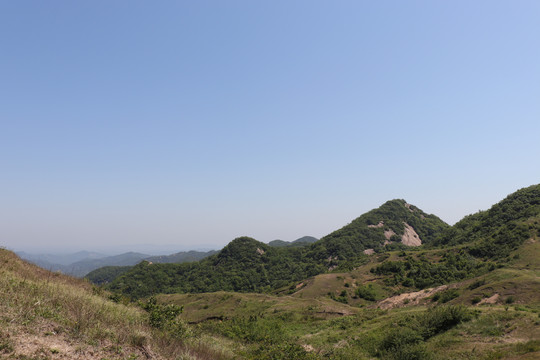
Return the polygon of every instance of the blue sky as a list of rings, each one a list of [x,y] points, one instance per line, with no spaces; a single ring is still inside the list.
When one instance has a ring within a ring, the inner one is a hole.
[[[142,243],[174,249],[219,248],[237,236],[248,235],[265,242],[275,239],[292,240],[304,235],[322,237],[389,199],[402,198],[452,224],[466,215],[487,208],[516,189],[540,182],[540,4],[536,1],[332,1],[115,1],[0,1],[0,245],[15,249],[131,249]]]

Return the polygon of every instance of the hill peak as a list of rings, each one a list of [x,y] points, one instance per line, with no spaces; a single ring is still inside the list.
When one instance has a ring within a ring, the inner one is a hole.
[[[403,199],[394,199],[386,202],[379,207],[368,212],[355,219],[351,223],[321,239],[321,245],[331,250],[332,255],[344,259],[353,257],[364,251],[379,251],[386,247],[416,246],[434,241],[435,236],[450,226],[436,216],[425,212]]]

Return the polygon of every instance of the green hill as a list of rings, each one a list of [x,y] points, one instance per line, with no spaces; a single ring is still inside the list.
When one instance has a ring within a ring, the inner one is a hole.
[[[151,264],[144,262],[118,277],[109,285],[111,290],[118,291],[135,298],[147,296],[156,293],[177,293],[219,291],[266,292],[290,285],[305,278],[336,269],[350,268],[368,260],[364,250],[383,251],[388,247],[407,248],[413,241],[418,246],[422,241],[431,242],[440,231],[445,230],[449,226],[433,215],[429,215],[402,200],[393,200],[363,215],[345,227],[307,246],[271,246],[247,237],[237,238],[215,255],[206,258],[197,263],[185,264]],[[297,243],[312,241],[312,238],[300,238]]]
[[[500,202],[494,205],[488,211],[481,211],[475,214],[467,216],[439,236],[433,245],[452,245],[465,244],[473,256],[494,259],[499,259],[506,256],[524,242],[534,231],[538,231],[539,225],[537,218],[540,214],[540,185],[535,185],[521,189],[510,195]]]
[[[404,200],[391,200],[379,207],[360,216],[344,227],[324,237],[315,245],[314,250],[318,251],[322,250],[323,256],[332,256],[342,260],[353,258],[363,251],[369,249],[379,252],[384,250],[386,245],[392,248],[405,248],[405,246],[417,246],[433,242],[439,233],[451,227],[434,215],[427,214],[418,208],[409,204]]]
[[[232,241],[217,254],[206,258],[198,262],[179,264],[151,264],[147,262],[142,262],[117,278],[108,286],[111,290],[118,291],[135,298],[161,293],[176,293],[218,291],[220,290],[245,292],[249,291],[262,292],[288,285],[292,282],[323,272],[325,267],[306,257],[304,247],[290,247],[276,248],[247,237],[241,237]]]

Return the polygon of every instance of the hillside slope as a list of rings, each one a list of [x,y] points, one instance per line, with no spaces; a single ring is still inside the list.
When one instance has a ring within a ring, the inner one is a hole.
[[[381,251],[390,246],[407,248],[411,241],[432,241],[436,235],[449,226],[433,215],[429,215],[402,200],[393,200],[361,216],[350,224],[318,241],[306,246],[271,246],[247,237],[238,238],[232,241],[219,252],[197,263],[185,264],[156,264],[142,263],[114,279],[109,286],[111,290],[121,292],[131,297],[137,298],[159,293],[173,293],[221,291],[266,292],[290,285],[305,278],[333,270],[357,265],[368,260],[364,250]]]
[[[131,297],[137,298],[159,293],[173,293],[217,291],[222,290],[248,292],[246,291],[262,292],[281,287],[302,279],[326,271],[324,265],[318,264],[311,259],[305,257],[305,247],[273,247],[248,237],[240,237],[232,241],[219,252],[198,262],[179,264],[151,264],[147,262],[142,262],[127,272],[115,278],[108,288],[114,291],[118,291]]]
[[[0,357],[16,359],[140,359],[148,358],[159,359],[183,358],[190,359],[200,359],[229,358],[219,351],[215,350],[197,340],[196,344],[171,333],[150,326],[148,314],[140,308],[115,303],[98,295],[99,291],[86,282],[57,273],[53,273],[23,261],[10,251],[0,249]]]

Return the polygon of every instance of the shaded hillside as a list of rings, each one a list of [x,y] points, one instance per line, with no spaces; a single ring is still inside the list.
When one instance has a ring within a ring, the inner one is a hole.
[[[201,292],[224,290],[229,291],[247,291],[262,292],[281,287],[302,279],[326,271],[324,265],[318,264],[313,260],[305,257],[305,250],[301,247],[294,247],[274,248],[248,237],[241,237],[232,241],[217,254],[206,258],[198,262],[179,264],[151,264],[147,262],[142,262],[117,278],[109,285],[110,289],[121,292],[133,297],[142,297],[158,293],[168,293]]]
[[[540,185],[534,185],[529,187],[521,189],[510,195],[500,202],[494,205],[488,211],[481,211],[475,214],[467,216],[439,236],[433,244],[438,246],[465,244],[470,254],[476,257],[495,259],[499,259],[507,256],[533,234],[540,229]]]
[[[269,242],[268,245],[271,246],[275,247],[296,246],[306,246],[315,242],[319,240],[318,239],[314,237],[310,236],[305,236],[300,238],[293,241],[275,240]]]
[[[149,263],[181,263],[197,261],[214,254],[218,252],[213,250],[212,250],[207,252],[192,251],[184,252],[180,252],[170,255],[154,256],[143,259]],[[99,285],[107,284],[113,281],[118,276],[131,270],[132,266],[105,266],[94,270],[85,275],[85,278],[89,280],[93,283]]]
[[[177,358],[188,359],[218,359],[231,358],[223,355],[220,350],[213,350],[209,344],[216,343],[214,339],[202,338],[189,338],[178,331],[182,329],[189,330],[179,320],[171,319],[170,324],[176,326],[174,331],[164,326],[159,327],[149,321],[149,314],[140,308],[118,304],[96,294],[96,289],[86,282],[57,273],[53,273],[21,260],[11,252],[0,249],[0,341],[0,358],[19,359],[78,359],[82,360],[117,359],[142,359],[149,358],[160,360]],[[176,306],[165,309],[181,309]]]
[[[161,263],[178,263],[198,261],[204,258],[217,253],[217,251],[213,250],[207,252],[195,251],[185,251],[176,253],[169,255],[153,256],[143,259],[150,262]]]
[[[102,285],[107,284],[111,282],[120,275],[125,273],[132,269],[132,266],[106,266],[99,268],[88,273],[84,278],[87,279],[94,284],[98,285]]]

